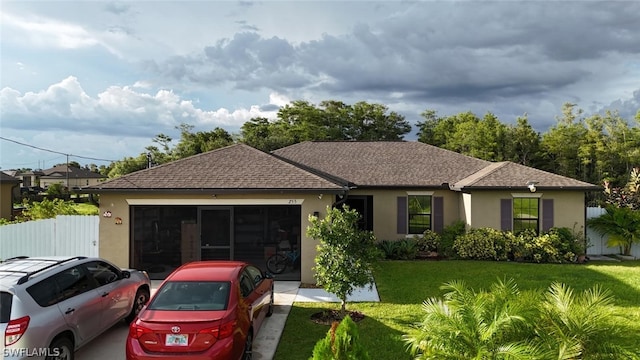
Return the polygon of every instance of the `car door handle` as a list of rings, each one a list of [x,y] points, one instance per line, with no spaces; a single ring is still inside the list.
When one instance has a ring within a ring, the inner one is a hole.
[[[73,308],[68,308],[65,312],[65,314],[70,314],[74,312],[76,310]]]
[[[110,294],[109,293],[109,292],[103,292],[101,295],[101,297],[105,297]]]

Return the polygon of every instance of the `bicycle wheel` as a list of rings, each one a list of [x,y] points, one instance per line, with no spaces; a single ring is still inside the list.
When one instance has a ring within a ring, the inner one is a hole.
[[[273,255],[269,257],[266,263],[267,268],[271,273],[275,274],[279,274],[283,272],[286,268],[288,261],[287,256],[278,253]]]

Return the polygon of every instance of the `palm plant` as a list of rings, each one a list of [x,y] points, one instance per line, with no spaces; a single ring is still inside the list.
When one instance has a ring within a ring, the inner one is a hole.
[[[446,284],[441,288],[448,291],[442,300],[433,297],[423,302],[424,319],[411,334],[405,335],[405,340],[411,353],[418,359],[536,359],[538,350],[532,343],[521,340],[533,331],[530,326],[533,322],[529,318],[527,310],[536,307],[527,305],[521,298],[528,298],[522,295],[512,280],[505,282],[501,281],[493,285],[490,292],[472,290],[463,281],[454,281]]]
[[[635,243],[640,242],[640,211],[634,210],[627,207],[606,206],[605,210],[605,214],[595,218],[588,219],[587,224],[602,235],[609,235],[608,246],[617,246],[621,248],[622,255],[631,255],[631,246]]]
[[[540,317],[536,327],[537,340],[544,351],[543,359],[638,359],[638,355],[629,350],[614,344],[611,340],[616,338],[616,334],[620,334],[622,326],[614,323],[614,314],[612,309],[613,299],[609,292],[597,286],[583,292],[576,296],[571,288],[563,284],[552,283],[539,307]]]

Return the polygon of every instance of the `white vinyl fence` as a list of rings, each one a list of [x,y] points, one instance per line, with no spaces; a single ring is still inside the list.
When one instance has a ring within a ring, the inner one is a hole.
[[[608,235],[602,235],[587,226],[586,235],[592,246],[587,249],[587,255],[599,255],[620,254],[620,250],[619,247],[608,247],[607,245]],[[587,207],[587,219],[597,217],[605,213],[605,209],[600,207]],[[631,255],[636,258],[640,258],[640,244],[633,244],[631,248]]]
[[[95,257],[99,256],[99,216],[91,216],[65,215],[54,218],[0,226],[0,260],[16,256],[86,256]]]

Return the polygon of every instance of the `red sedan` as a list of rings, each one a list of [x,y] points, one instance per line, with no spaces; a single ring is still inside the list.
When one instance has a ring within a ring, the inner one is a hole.
[[[265,317],[271,315],[273,310],[273,278],[256,267],[243,262],[233,261],[198,261],[182,265],[167,277],[146,306],[131,324],[126,344],[126,360],[169,359],[191,359],[248,360],[252,358],[252,342]]]

